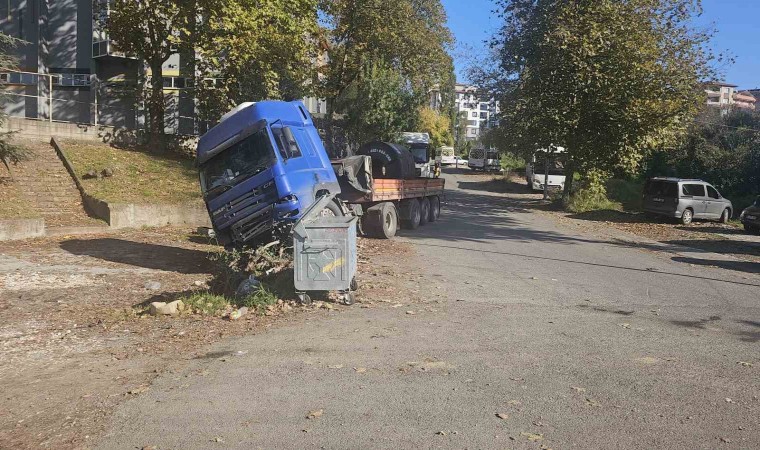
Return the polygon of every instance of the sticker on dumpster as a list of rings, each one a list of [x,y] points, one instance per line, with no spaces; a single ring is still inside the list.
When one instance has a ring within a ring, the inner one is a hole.
[[[323,273],[333,272],[335,268],[343,266],[345,262],[345,258],[340,258],[324,266],[322,270]]]

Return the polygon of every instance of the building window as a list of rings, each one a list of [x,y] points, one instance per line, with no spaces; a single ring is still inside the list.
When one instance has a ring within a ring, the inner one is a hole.
[[[480,103],[480,109],[483,110],[488,110],[489,106],[488,103]]]
[[[476,118],[478,117],[478,113],[474,111],[471,113],[471,117]]]
[[[487,112],[481,112],[480,114],[480,118],[483,119],[487,119],[487,116],[488,118]]]

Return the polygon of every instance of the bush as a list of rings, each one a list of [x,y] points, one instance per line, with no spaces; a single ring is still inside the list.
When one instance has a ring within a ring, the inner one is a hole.
[[[629,180],[616,178],[609,180],[606,184],[608,198],[613,201],[622,204],[623,208],[630,211],[640,211],[642,208],[642,202],[643,182],[636,180]]]
[[[590,170],[586,175],[580,188],[571,197],[567,207],[568,210],[575,213],[580,213],[598,210],[622,210],[621,203],[612,201],[608,198],[606,184],[607,175],[604,171]]]

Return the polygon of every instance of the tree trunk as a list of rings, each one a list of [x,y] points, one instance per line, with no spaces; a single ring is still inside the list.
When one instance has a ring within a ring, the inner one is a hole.
[[[150,63],[151,73],[151,77],[149,101],[149,146],[151,151],[159,153],[165,151],[165,102],[163,88],[163,74],[162,67],[163,61],[155,59]]]
[[[565,208],[569,204],[573,186],[574,180],[575,166],[571,159],[568,159],[565,168],[565,183],[562,198],[562,203]]]
[[[342,156],[336,147],[335,141],[334,130],[334,99],[328,98],[326,101],[326,109],[324,125],[325,127],[325,139],[327,146],[328,155],[330,159],[336,159],[342,157]]]

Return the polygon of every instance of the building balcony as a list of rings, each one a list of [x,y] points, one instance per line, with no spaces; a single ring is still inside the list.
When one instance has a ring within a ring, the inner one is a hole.
[[[92,56],[94,59],[101,58],[112,57],[116,58],[137,59],[137,58],[131,55],[128,55],[123,52],[118,51],[111,40],[102,40],[93,42],[92,47]]]

